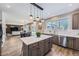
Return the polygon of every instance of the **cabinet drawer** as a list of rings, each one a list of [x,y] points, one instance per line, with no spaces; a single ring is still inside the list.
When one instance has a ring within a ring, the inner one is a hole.
[[[39,42],[39,46],[44,46],[45,41],[43,40]]]
[[[45,40],[45,43],[50,43],[50,38],[49,38]]]
[[[37,47],[38,45],[38,43],[34,43],[34,44],[29,45],[29,47]]]

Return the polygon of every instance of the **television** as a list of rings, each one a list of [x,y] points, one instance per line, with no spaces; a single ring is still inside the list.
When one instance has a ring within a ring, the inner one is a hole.
[[[11,27],[11,31],[19,31],[18,27]]]

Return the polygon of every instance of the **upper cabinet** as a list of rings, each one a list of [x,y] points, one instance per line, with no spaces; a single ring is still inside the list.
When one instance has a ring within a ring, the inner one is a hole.
[[[72,29],[79,29],[79,13],[76,13],[72,15]]]

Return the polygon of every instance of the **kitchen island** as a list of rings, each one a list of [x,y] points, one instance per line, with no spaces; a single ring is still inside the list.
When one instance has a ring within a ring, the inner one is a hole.
[[[52,38],[54,37],[47,35],[42,35],[39,37],[32,36],[28,37],[25,37],[21,38],[21,40],[23,43],[22,49],[23,55],[24,56],[42,56],[49,52],[51,50],[52,46]]]

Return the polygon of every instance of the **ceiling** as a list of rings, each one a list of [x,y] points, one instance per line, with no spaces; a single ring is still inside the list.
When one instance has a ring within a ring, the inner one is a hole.
[[[41,4],[38,4],[44,8],[44,14],[45,12],[44,16],[48,18],[50,18],[50,17],[62,14],[70,12],[75,10],[79,8],[79,4],[75,3],[71,4],[72,3],[45,3]]]
[[[53,16],[59,15],[65,13],[67,13],[79,8],[79,4],[77,3],[71,3],[73,4],[69,3],[36,3],[39,5],[44,9],[43,12],[43,18],[46,19]],[[0,11],[1,9],[6,12],[11,13],[16,16],[19,17],[27,19],[26,18],[28,19],[30,13],[29,9],[30,11],[29,7],[31,6],[27,3],[11,3],[13,4],[7,3],[3,3],[5,4],[0,4]],[[35,7],[33,8],[33,5],[32,7],[33,9],[32,10],[33,12],[32,13],[34,14],[34,8],[37,8]],[[40,16],[40,12],[39,10],[39,14]],[[35,11],[36,10],[38,9],[35,9]],[[36,13],[37,13],[37,12],[36,11]],[[35,13],[35,15],[36,15],[36,14]]]

